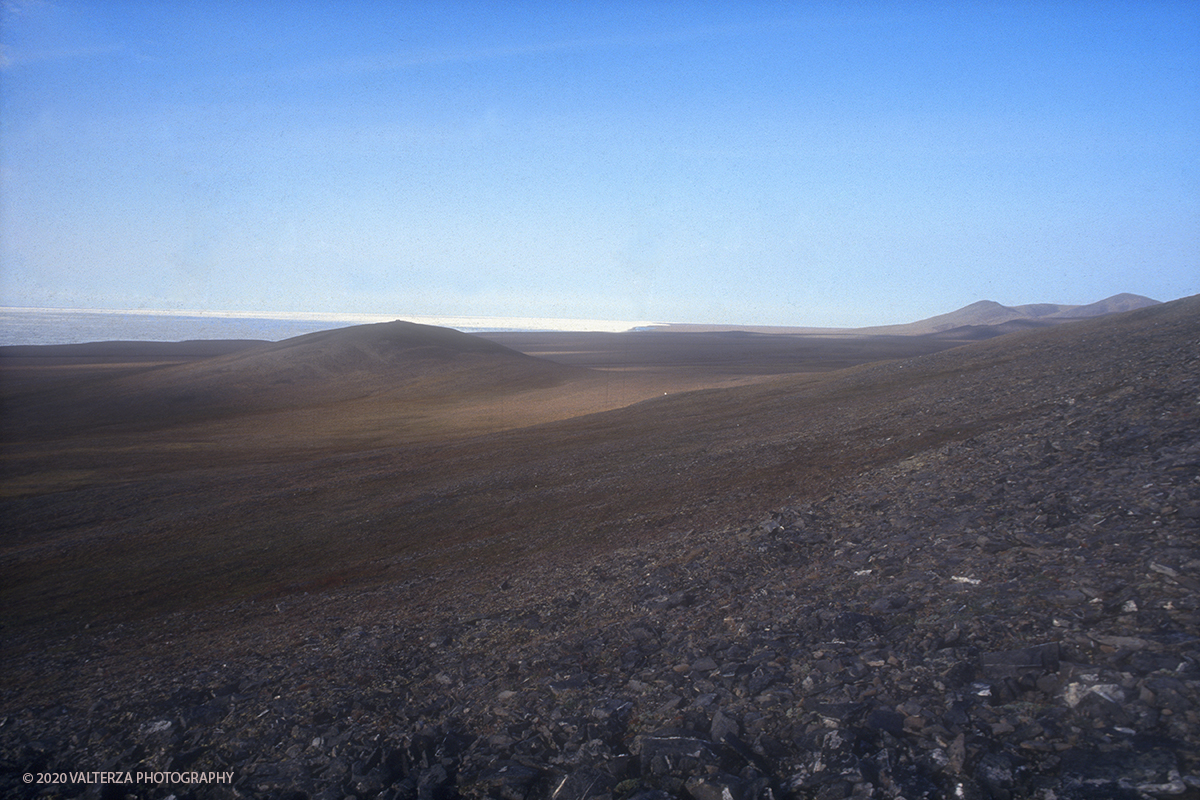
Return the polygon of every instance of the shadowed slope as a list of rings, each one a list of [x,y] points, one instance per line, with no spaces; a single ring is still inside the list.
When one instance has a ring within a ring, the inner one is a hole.
[[[960,342],[967,341],[979,341],[1009,334],[1053,326],[1062,321],[1022,318],[1009,320],[995,325],[966,325],[931,334],[926,334],[923,338],[938,340],[947,340]]]

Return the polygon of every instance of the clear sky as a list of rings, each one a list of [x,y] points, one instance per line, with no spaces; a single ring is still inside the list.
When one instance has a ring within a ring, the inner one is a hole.
[[[912,321],[975,301],[1089,303],[1126,290],[1164,301],[1200,292],[1200,2],[652,2],[352,2],[348,0],[4,0],[0,76],[1,306],[519,316],[754,324],[851,326]]]

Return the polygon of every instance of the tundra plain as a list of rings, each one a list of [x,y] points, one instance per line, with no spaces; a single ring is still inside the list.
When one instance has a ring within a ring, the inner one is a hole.
[[[7,632],[67,632],[89,623],[120,622],[217,604],[347,586],[410,580],[444,567],[478,561],[494,566],[578,547],[601,548],[728,515],[752,497],[763,503],[793,492],[799,476],[773,458],[754,464],[765,439],[797,424],[777,407],[800,387],[826,395],[828,376],[845,367],[942,351],[959,342],[920,337],[771,335],[724,332],[533,333],[480,336],[400,322],[339,329],[280,342],[101,343],[12,349],[3,357],[5,614]],[[842,401],[834,394],[802,410],[804,415],[831,414]],[[832,453],[802,468],[803,473],[824,476]]]
[[[28,786],[16,775],[101,763],[118,770],[233,770],[232,787],[157,786],[145,796],[623,800],[879,797],[1200,797],[1200,438],[1200,297],[1090,319],[1059,321],[1000,336],[1023,317],[988,304],[989,322],[956,315],[921,335],[662,330],[596,335],[533,333],[475,336],[400,322],[340,329],[278,342],[113,343],[5,350],[0,366],[4,415],[0,789],[14,796],[94,797],[97,786]]]

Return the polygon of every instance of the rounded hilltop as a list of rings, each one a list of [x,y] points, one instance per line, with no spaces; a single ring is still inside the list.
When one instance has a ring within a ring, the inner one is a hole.
[[[178,425],[208,419],[311,408],[337,402],[374,400],[395,403],[436,401],[447,403],[483,395],[498,397],[510,393],[555,386],[591,371],[530,356],[481,337],[448,328],[398,321],[359,325],[306,334],[277,342],[241,342],[233,351],[191,358],[185,342],[175,349],[164,343],[106,343],[55,348],[56,356],[73,348],[83,355],[127,361],[148,360],[145,368],[60,385],[49,391],[13,396],[9,406],[21,412],[27,432],[42,430],[94,429],[96,425]]]
[[[370,372],[383,376],[400,369],[405,372],[425,362],[444,364],[463,357],[489,357],[525,364],[533,359],[521,353],[486,339],[448,328],[396,320],[391,322],[358,325],[306,334],[242,351],[209,365],[224,375],[234,369],[249,373],[261,372],[275,379],[305,375],[324,378],[340,373]]]

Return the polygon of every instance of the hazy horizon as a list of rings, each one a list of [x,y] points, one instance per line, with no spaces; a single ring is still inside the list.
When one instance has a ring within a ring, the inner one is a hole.
[[[1188,2],[1086,4],[756,3],[547,4],[224,1],[149,4],[116,0],[5,0],[0,27],[0,306],[222,313],[636,321],[859,328],[910,322],[988,299],[1007,305],[1047,302],[1083,305],[1126,291],[1165,301],[1200,292],[1200,5]]]
[[[389,322],[397,320],[457,329],[469,333],[509,331],[613,332],[648,328],[663,324],[650,321],[563,319],[520,317],[440,316],[319,312],[274,313],[183,310],[35,308],[0,307],[0,346],[79,344],[100,341],[178,341],[202,339],[258,339],[278,341],[309,333],[356,325]]]
[[[321,312],[267,312],[200,310],[37,308],[0,306],[0,346],[82,343],[96,341],[132,340],[141,341],[178,341],[192,339],[263,339],[274,341],[333,328],[398,320],[456,329],[468,333],[552,331],[612,333],[674,326],[721,326],[725,323],[694,323],[684,320],[607,320],[566,318],[482,316],[450,316]],[[854,331],[852,327],[796,325],[775,327]],[[1054,304],[1065,306],[1081,306],[1110,298],[1099,298],[1084,304]],[[747,323],[743,328],[770,327]],[[945,309],[932,316],[961,310]],[[1015,306],[1040,304],[1035,302]]]

